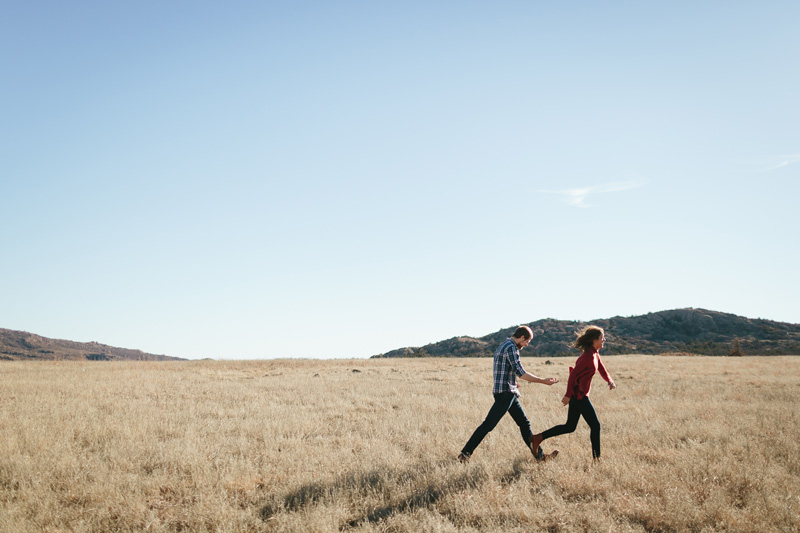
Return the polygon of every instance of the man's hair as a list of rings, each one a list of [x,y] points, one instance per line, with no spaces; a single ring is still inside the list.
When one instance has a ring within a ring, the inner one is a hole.
[[[593,348],[593,342],[604,335],[604,330],[598,326],[590,325],[585,328],[581,331],[577,332],[578,337],[575,342],[574,347],[585,351]]]
[[[511,337],[518,338],[522,338],[528,340],[532,339],[533,333],[529,326],[519,326]]]

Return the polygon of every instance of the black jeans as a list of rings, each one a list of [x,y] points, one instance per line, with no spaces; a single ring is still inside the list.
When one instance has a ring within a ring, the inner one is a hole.
[[[543,432],[541,436],[545,439],[555,436],[573,432],[576,428],[580,417],[582,416],[589,426],[593,457],[600,458],[600,435],[601,427],[594,408],[588,397],[578,400],[574,395],[570,400],[567,422],[563,425],[555,426]]]
[[[512,392],[494,394],[495,399],[494,403],[482,424],[477,428],[462,450],[462,453],[468,456],[472,454],[477,447],[487,434],[493,430],[503,416],[508,412],[518,426],[525,443],[529,448],[532,440],[532,433],[530,423],[517,397]]]

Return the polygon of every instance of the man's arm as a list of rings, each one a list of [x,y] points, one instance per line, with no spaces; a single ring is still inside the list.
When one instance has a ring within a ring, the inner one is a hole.
[[[534,383],[538,383],[548,385],[552,385],[558,382],[558,378],[540,378],[530,373],[526,372],[520,376],[520,379],[530,382]]]
[[[515,374],[520,377],[524,376],[526,372],[521,363],[519,355],[519,352],[513,345],[509,344],[506,351],[506,355],[510,363]]]

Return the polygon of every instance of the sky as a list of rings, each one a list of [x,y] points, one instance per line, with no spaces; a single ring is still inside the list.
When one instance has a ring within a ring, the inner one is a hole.
[[[477,337],[544,318],[586,321],[692,307],[800,324],[800,285],[797,281],[800,177],[800,3],[793,1],[550,2],[532,1],[190,1],[8,1],[0,17],[0,239],[0,328],[193,359],[360,358],[464,335]]]

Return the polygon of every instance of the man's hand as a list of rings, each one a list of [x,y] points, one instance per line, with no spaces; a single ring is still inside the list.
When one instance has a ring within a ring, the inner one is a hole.
[[[616,387],[616,385],[614,381],[612,380],[608,382],[609,388],[610,390],[614,390]]]
[[[534,375],[528,372],[524,372],[526,373],[519,377],[523,380],[534,383],[546,384],[547,385],[552,385],[558,382],[558,378],[550,378],[544,379]]]
[[[570,401],[570,397],[569,395],[565,395],[561,400],[563,405],[568,405]]]

